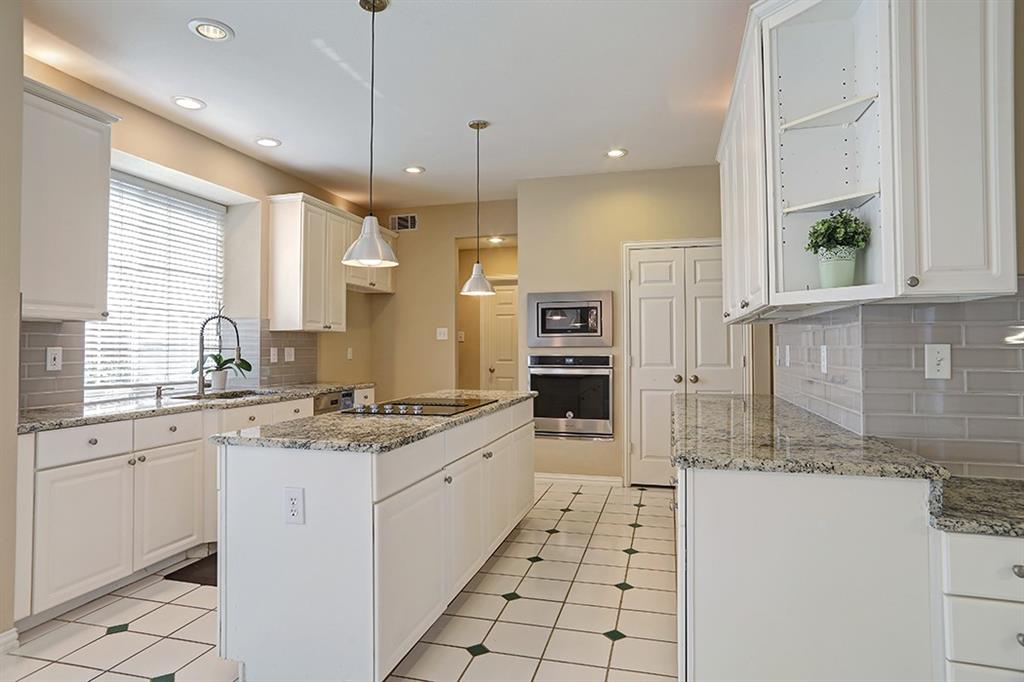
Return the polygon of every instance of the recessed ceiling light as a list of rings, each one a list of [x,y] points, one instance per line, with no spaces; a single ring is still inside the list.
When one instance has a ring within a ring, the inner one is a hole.
[[[199,110],[204,108],[207,106],[205,102],[196,98],[185,96],[176,96],[172,98],[172,102],[182,108],[189,110]]]
[[[260,137],[255,140],[256,144],[261,146],[270,148],[279,146],[282,144],[280,140],[274,138],[268,137]]]
[[[628,154],[628,150],[624,148],[614,148],[605,153],[609,158],[613,158],[615,159],[624,157]]]
[[[411,174],[421,174],[425,172],[425,168],[420,166],[409,166],[404,169],[405,172]]]
[[[496,244],[504,242],[506,240],[502,237],[498,236],[493,236],[488,238],[488,242],[494,244]]]
[[[204,39],[217,42],[226,41],[232,39],[235,35],[233,29],[228,25],[216,20],[204,18],[197,18],[189,21],[188,26],[195,34]]]

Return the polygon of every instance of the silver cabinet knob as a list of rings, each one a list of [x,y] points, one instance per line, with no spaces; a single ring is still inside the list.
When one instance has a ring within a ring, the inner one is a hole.
[[[370,286],[372,287],[376,287],[376,283],[374,282],[370,282]]]
[[[698,383],[699,379],[698,375],[694,374],[691,374],[688,379],[691,384],[695,384]]]
[[[1015,576],[1019,578],[1024,579],[1024,565],[1017,564],[1013,565],[1011,569]]]
[[[247,418],[250,422],[254,422],[256,420],[256,416],[255,415],[251,415]]]
[[[740,309],[745,309],[749,307],[749,302],[746,300],[741,300],[740,305]]]
[[[449,475],[450,476],[445,476],[444,481],[447,484],[451,484],[453,480],[451,476]]]
[[[140,455],[138,456],[138,460],[141,464],[141,462],[145,462],[147,458],[146,457],[145,455]]]
[[[175,425],[171,425],[169,428],[169,431],[173,433],[177,431],[178,429],[179,428]]]
[[[89,439],[88,440],[88,444],[91,445],[97,445],[98,443],[98,439],[94,437]]]
[[[673,382],[678,384],[682,382],[683,378],[681,375],[677,374],[673,376]]]
[[[919,278],[916,276],[909,276],[906,281],[907,286],[912,287],[917,287],[920,282]]]
[[[104,311],[100,313],[100,316],[105,319],[107,319],[109,316],[109,312],[105,311]]]
[[[483,458],[485,459],[489,459],[493,457],[493,452],[491,451],[487,451],[483,453]]]
[[[723,312],[723,318],[728,318],[732,315],[728,312]]]
[[[134,458],[130,458],[127,462],[128,465],[133,466],[136,464],[136,460]]]
[[[293,411],[294,414],[299,414],[301,410],[300,408],[294,408]]]

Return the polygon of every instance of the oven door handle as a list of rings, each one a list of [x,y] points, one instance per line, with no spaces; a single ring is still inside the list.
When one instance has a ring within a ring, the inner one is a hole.
[[[529,367],[529,374],[534,375],[582,375],[611,376],[613,372],[612,368],[588,367]]]

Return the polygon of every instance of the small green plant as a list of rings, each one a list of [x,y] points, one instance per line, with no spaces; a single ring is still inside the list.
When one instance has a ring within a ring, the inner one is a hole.
[[[860,218],[847,209],[836,212],[832,212],[829,216],[818,221],[810,228],[808,242],[805,249],[810,252],[817,254],[821,251],[831,251],[839,247],[850,247],[856,249],[865,249],[870,240],[871,228]]]
[[[244,377],[248,371],[252,370],[251,364],[243,358],[236,360],[230,357],[226,358],[219,353],[205,355],[204,368],[207,371],[217,371],[231,369],[237,374]],[[197,374],[200,368],[197,362],[197,366],[192,371],[193,374]],[[209,364],[212,360],[212,366]]]

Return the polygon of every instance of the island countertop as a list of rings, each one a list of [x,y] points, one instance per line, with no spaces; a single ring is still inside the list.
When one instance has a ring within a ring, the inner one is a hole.
[[[952,532],[1017,537],[1024,537],[1024,480],[953,477],[943,485],[943,503],[941,511],[935,518],[935,526],[941,530]]]
[[[536,396],[536,392],[521,392],[466,390],[452,389],[417,395],[421,398],[446,398],[493,399],[495,402],[452,416],[382,415],[331,413],[219,434],[212,437],[211,441],[220,445],[330,451],[350,451],[382,454],[531,399]]]
[[[678,393],[673,398],[672,448],[674,464],[680,468],[713,469],[927,479],[939,483],[950,477],[950,472],[941,466],[880,439],[856,434],[781,399],[766,395],[719,395]]]

